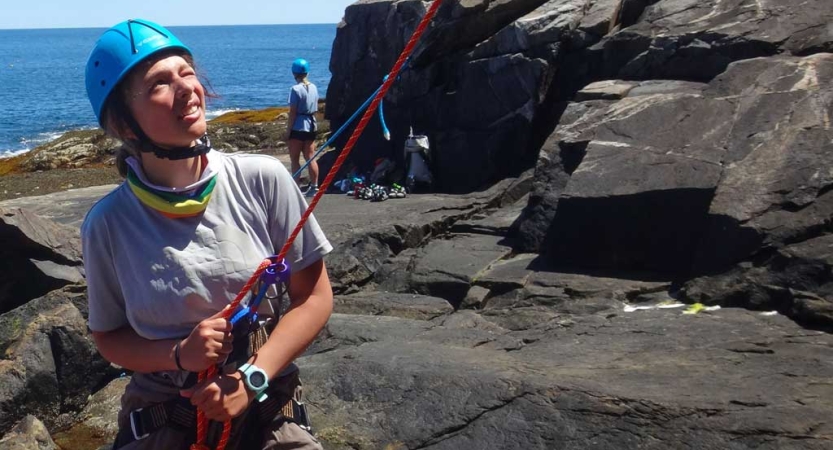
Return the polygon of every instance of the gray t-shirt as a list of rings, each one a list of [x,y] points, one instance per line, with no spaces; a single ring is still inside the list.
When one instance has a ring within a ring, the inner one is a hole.
[[[141,336],[148,339],[181,338],[187,336],[198,323],[216,313],[231,302],[265,257],[278,253],[307,207],[303,196],[281,162],[271,157],[258,155],[227,155],[213,150],[207,154],[208,170],[217,171],[216,185],[204,214],[189,218],[170,219],[142,204],[125,182],[93,206],[82,225],[82,241],[88,288],[89,326],[92,331],[105,332],[129,325]],[[333,249],[312,215],[286,256],[292,271],[296,272],[319,260]]]
[[[314,84],[310,83],[306,85],[302,82],[295,85],[291,88],[288,102],[290,106],[295,106],[297,114],[296,118],[292,126],[292,130],[309,132],[315,130],[316,120],[314,114],[316,112],[319,98],[317,88]]]

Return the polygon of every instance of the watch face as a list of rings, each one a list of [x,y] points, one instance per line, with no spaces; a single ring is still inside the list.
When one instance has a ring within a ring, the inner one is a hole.
[[[261,387],[265,385],[267,381],[265,375],[260,371],[250,373],[249,378],[249,383],[256,389]]]

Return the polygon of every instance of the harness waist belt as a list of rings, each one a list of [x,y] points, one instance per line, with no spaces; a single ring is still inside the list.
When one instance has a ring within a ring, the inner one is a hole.
[[[119,448],[127,445],[135,441],[144,439],[165,427],[171,427],[184,431],[194,430],[196,425],[196,409],[187,399],[177,398],[168,401],[132,411],[129,415],[130,421],[130,435],[123,433],[117,440]],[[257,423],[260,428],[278,420],[284,420],[294,422],[298,421],[302,425],[306,426],[304,405],[278,392],[272,392],[264,402],[253,403],[257,417]],[[242,415],[233,420],[232,432],[236,433],[246,416]]]
[[[116,440],[116,448],[120,448],[138,440],[142,440],[164,427],[169,426],[184,431],[194,430],[196,426],[196,409],[187,398],[178,397],[167,401],[131,411],[129,415],[130,430],[121,429]],[[261,403],[254,403],[261,425],[267,424],[276,418],[293,421],[301,417],[295,402],[285,395],[279,392],[271,392],[267,389],[269,397]],[[239,358],[246,360],[253,355],[264,345],[268,338],[268,327],[262,326],[248,334],[247,345],[241,346]],[[185,387],[189,387],[196,382],[196,373],[191,373]],[[235,419],[231,429],[236,430],[243,421]],[[233,363],[238,361],[230,358]]]

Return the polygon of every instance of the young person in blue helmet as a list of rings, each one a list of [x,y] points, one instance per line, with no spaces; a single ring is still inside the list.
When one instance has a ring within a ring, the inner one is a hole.
[[[298,58],[292,64],[291,70],[296,82],[291,88],[288,101],[290,108],[287,124],[287,138],[291,162],[291,170],[294,175],[300,167],[300,156],[302,152],[307,162],[314,156],[314,142],[316,137],[317,123],[315,116],[319,99],[317,87],[307,79],[310,68],[308,61]],[[306,191],[307,197],[312,197],[317,193],[318,177],[318,167],[317,162],[313,161],[308,165],[310,183]]]
[[[197,406],[210,420],[208,446],[215,448],[224,421],[233,419],[232,436],[227,449],[321,449],[317,441],[302,428],[298,372],[292,361],[308,347],[328,319],[332,309],[332,292],[322,258],[332,249],[315,220],[311,218],[286,256],[292,272],[287,288],[290,305],[267,339],[265,335],[254,353],[244,345],[243,357],[231,362],[242,341],[233,339],[231,324],[221,315],[264,258],[279,251],[306,208],[305,199],[287,171],[275,158],[257,155],[226,155],[210,149],[205,114],[206,92],[197,77],[190,50],[163,26],[145,20],[130,20],[111,27],[97,41],[86,66],[86,83],[89,99],[102,128],[125,143],[117,155],[117,166],[127,180],[92,207],[82,226],[83,252],[88,285],[89,327],[99,351],[107,360],[134,372],[122,398],[116,449],[186,449],[194,442]],[[194,385],[194,374],[224,360],[227,364],[218,376]]]

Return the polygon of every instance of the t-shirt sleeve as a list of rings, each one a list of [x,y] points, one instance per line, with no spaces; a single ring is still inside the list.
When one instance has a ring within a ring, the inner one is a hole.
[[[275,180],[270,209],[270,232],[272,240],[276,247],[274,251],[278,253],[291,234],[307,207],[305,199],[283,164],[276,161]],[[325,236],[313,214],[309,218],[289,250],[286,259],[289,263],[291,271],[299,271],[321,259],[334,249]]]
[[[294,105],[294,106],[298,107],[298,106],[300,102],[300,96],[297,91],[293,88],[290,89],[289,100],[288,98],[288,103],[290,107]]]
[[[92,212],[86,219],[81,229],[83,258],[88,288],[89,327],[91,331],[101,332],[111,331],[122,327],[128,324],[125,308],[125,304],[114,266],[115,262],[111,249],[107,231],[106,222]]]

